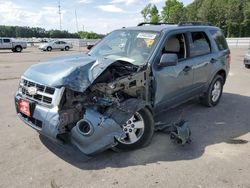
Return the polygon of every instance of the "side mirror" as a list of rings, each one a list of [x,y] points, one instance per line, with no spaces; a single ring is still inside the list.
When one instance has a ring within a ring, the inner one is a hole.
[[[163,54],[159,63],[158,66],[162,68],[163,67],[173,66],[177,65],[178,61],[178,57],[177,54],[167,53],[165,54]]]

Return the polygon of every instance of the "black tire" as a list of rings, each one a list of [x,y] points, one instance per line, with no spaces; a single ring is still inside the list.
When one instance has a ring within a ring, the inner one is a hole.
[[[47,51],[52,51],[52,47],[50,46],[48,46],[47,49]]]
[[[69,49],[69,46],[66,46],[65,49],[65,51],[69,51],[70,47]]]
[[[12,52],[16,52],[15,49],[12,49]]]
[[[19,52],[18,53],[22,52],[22,47],[20,46],[16,46],[15,48],[15,52]]]
[[[114,150],[117,151],[125,151],[137,149],[144,147],[150,144],[152,137],[154,133],[154,122],[152,114],[147,108],[144,108],[137,112],[142,118],[144,122],[144,131],[139,139],[134,143],[129,144],[125,144],[117,140],[118,144],[115,146]]]
[[[245,67],[248,69],[250,69],[250,65],[245,64]]]
[[[207,91],[203,97],[201,97],[201,103],[206,106],[208,107],[212,107],[216,106],[219,102],[222,95],[223,89],[223,87],[225,82],[224,78],[220,75],[216,75],[212,81]],[[218,85],[214,85],[219,83],[221,87],[221,88],[219,92],[217,90],[217,97],[213,96],[213,91],[217,89],[214,88]],[[216,98],[213,98],[214,97]]]

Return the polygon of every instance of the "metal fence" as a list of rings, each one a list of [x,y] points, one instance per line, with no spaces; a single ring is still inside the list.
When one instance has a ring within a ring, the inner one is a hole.
[[[227,38],[227,42],[230,47],[237,47],[242,48],[240,47],[245,48],[250,48],[250,38]]]
[[[227,38],[228,45],[231,47],[244,48],[250,48],[250,38]],[[59,39],[59,40],[63,40],[70,43],[75,47],[87,47],[85,46],[89,43],[95,43],[99,41],[99,39]],[[27,41],[29,45],[33,46],[37,46],[41,43],[41,39],[35,38],[25,38],[20,40]],[[56,40],[58,39],[47,39],[50,40]]]

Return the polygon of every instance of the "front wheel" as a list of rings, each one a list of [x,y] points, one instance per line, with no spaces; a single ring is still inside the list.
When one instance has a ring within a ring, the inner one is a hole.
[[[250,65],[246,64],[245,63],[245,67],[248,69],[250,69]]]
[[[219,75],[216,75],[210,85],[207,92],[206,93],[201,99],[201,103],[206,106],[211,107],[212,107],[216,106],[219,102],[222,95],[224,83],[225,82],[223,77]]]
[[[52,47],[48,46],[50,47],[47,47],[47,51],[52,51]]]
[[[69,51],[70,47],[69,49],[69,46],[66,46],[65,49],[65,51]]]
[[[117,139],[118,143],[115,147],[116,149],[121,150],[132,150],[141,148],[146,146],[151,143],[150,142],[152,138],[154,131],[154,122],[152,114],[147,108],[143,108],[134,114],[123,126],[123,130],[126,134],[126,138],[118,140]]]

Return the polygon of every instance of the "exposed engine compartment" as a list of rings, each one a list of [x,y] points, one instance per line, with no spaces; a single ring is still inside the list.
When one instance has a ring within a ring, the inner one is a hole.
[[[138,66],[122,61],[118,61],[111,65],[95,80],[93,84],[88,87],[86,91],[82,93],[71,90],[66,88],[59,107],[59,122],[60,120],[59,134],[63,134],[69,132],[83,117],[85,113],[87,108],[93,109],[102,115],[106,117],[112,117],[119,125],[125,121],[130,118],[129,115],[133,115],[135,109],[139,108],[141,106],[145,105],[148,97],[146,92],[148,84],[147,79],[147,70],[139,70]],[[116,113],[116,116],[113,114]],[[123,114],[126,113],[127,115]]]

